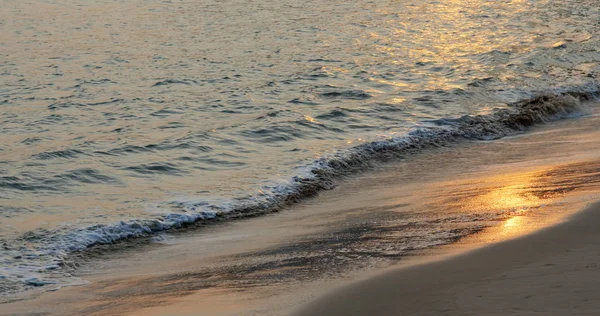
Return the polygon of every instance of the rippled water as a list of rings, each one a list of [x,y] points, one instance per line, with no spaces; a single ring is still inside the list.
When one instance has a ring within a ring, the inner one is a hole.
[[[38,257],[40,244],[65,242],[53,237],[86,227],[199,209],[224,212],[238,199],[267,196],[295,176],[302,175],[313,160],[362,144],[404,135],[410,131],[439,125],[440,119],[487,113],[543,92],[595,91],[600,73],[599,7],[596,0],[536,1],[351,1],[249,1],[71,0],[21,1],[0,0],[0,237],[9,256],[0,258],[10,269],[21,252]],[[112,231],[116,239],[128,236],[123,231]],[[215,215],[206,213],[182,221]]]

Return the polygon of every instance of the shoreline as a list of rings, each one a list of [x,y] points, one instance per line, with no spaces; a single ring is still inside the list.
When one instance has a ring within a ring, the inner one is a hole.
[[[142,242],[159,234],[190,230],[217,222],[249,218],[271,214],[290,208],[299,202],[312,198],[343,183],[343,178],[349,176],[359,176],[366,170],[376,169],[373,164],[398,164],[406,160],[406,156],[421,155],[442,147],[453,148],[475,140],[499,139],[519,135],[533,128],[568,119],[575,114],[582,115],[597,105],[598,90],[583,91],[579,88],[569,91],[544,94],[508,104],[511,109],[499,108],[485,115],[445,118],[434,121],[449,128],[415,130],[405,135],[376,140],[338,151],[331,155],[318,158],[302,167],[305,171],[291,177],[289,182],[280,187],[261,187],[258,192],[273,190],[274,194],[259,195],[233,204],[225,211],[208,208],[182,206],[183,212],[166,213],[154,218],[137,218],[93,225],[74,229],[62,234],[50,229],[39,234],[31,232],[40,243],[22,244],[23,248],[36,246],[27,250],[34,253],[36,260],[41,257],[48,261],[37,265],[35,260],[27,260],[27,256],[16,255],[20,261],[10,262],[14,265],[31,266],[42,272],[46,266],[59,266],[72,264],[66,258],[77,258],[80,254],[95,253],[111,248],[116,244]],[[42,275],[34,277],[44,284],[65,285],[55,279],[44,280]],[[15,287],[24,286],[13,275],[9,275]]]
[[[474,143],[454,148],[443,148],[401,164],[383,166],[381,170],[346,180],[345,185],[323,193],[312,200],[297,204],[288,211],[244,221],[233,221],[225,225],[211,225],[200,231],[166,235],[164,242],[141,251],[126,249],[89,258],[76,270],[77,276],[90,282],[86,285],[70,287],[11,303],[2,304],[2,315],[29,314],[33,310],[51,315],[198,315],[282,315],[341,286],[373,277],[399,263],[402,266],[423,264],[431,253],[431,260],[440,260],[436,249],[453,247],[457,237],[470,239],[458,252],[522,235],[550,225],[582,209],[588,202],[600,199],[600,169],[599,115],[593,115],[579,119],[560,121],[519,136],[495,141]],[[471,235],[484,227],[488,233]]]
[[[600,274],[600,232],[597,228],[600,224],[600,200],[573,215],[568,220],[521,237],[494,244],[442,260],[396,269],[335,290],[299,308],[290,315],[296,316],[309,315],[512,315],[598,315],[600,311],[600,294],[597,289],[595,280]]]

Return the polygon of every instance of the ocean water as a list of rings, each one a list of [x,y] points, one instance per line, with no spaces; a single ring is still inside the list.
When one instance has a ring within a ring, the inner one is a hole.
[[[467,140],[490,140],[517,133],[532,125],[583,114],[580,104],[597,96],[600,72],[600,12],[597,0],[533,1],[335,1],[248,1],[72,0],[20,1],[0,0],[0,264],[0,291],[8,293],[49,283],[69,283],[47,275],[61,275],[61,261],[71,253],[95,245],[164,231],[200,220],[267,213],[337,185],[342,177],[362,172],[381,161],[400,158],[435,147]]]

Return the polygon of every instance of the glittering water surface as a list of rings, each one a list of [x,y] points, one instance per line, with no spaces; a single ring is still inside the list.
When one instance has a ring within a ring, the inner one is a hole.
[[[599,8],[596,0],[434,1],[252,1],[68,0],[24,1],[0,0],[0,241],[20,240],[35,244],[33,236],[154,215],[210,205],[221,207],[236,199],[265,194],[260,188],[287,180],[314,159],[367,142],[406,133],[433,120],[485,113],[541,92],[588,88],[596,84],[600,71]]]

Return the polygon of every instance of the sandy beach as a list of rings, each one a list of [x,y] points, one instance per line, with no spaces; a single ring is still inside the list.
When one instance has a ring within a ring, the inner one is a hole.
[[[296,316],[307,315],[528,315],[600,315],[600,294],[597,281],[600,274],[600,203],[595,203],[565,222],[530,235],[497,244],[446,260],[401,269],[383,274],[371,279],[344,287],[318,299],[292,314]]]

